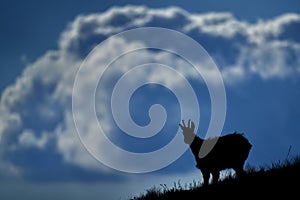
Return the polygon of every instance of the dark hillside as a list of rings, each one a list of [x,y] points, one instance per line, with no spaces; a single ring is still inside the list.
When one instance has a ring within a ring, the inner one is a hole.
[[[206,197],[211,198],[217,198],[215,197],[226,199],[249,199],[253,198],[260,199],[260,197],[277,198],[282,198],[286,199],[290,198],[295,199],[299,199],[300,193],[300,186],[299,182],[300,178],[300,156],[293,158],[293,159],[275,163],[268,167],[262,167],[259,169],[248,169],[246,175],[238,180],[232,176],[229,176],[223,180],[214,185],[210,185],[206,187],[198,186],[187,189],[180,187],[169,189],[162,189],[155,188],[149,189],[146,193],[132,199],[141,200],[146,200],[155,199],[160,200],[175,199],[202,199]]]

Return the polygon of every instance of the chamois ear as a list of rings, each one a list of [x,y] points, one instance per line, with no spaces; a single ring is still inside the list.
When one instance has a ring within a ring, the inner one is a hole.
[[[182,124],[185,129],[186,127],[184,120],[182,120]]]
[[[184,127],[180,124],[179,125],[182,130],[183,130]]]
[[[195,125],[193,121],[191,123],[191,128],[194,132],[195,126]]]
[[[180,123],[179,126],[180,126],[182,130],[185,130],[183,129],[187,127],[186,126],[184,120],[182,120],[182,126]]]

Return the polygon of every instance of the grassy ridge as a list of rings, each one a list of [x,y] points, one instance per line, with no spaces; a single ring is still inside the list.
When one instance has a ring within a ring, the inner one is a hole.
[[[131,199],[138,200],[158,200],[181,199],[200,199],[204,197],[220,198],[234,198],[242,199],[268,197],[269,200],[271,197],[282,198],[286,199],[291,197],[298,199],[300,195],[300,156],[297,156],[292,159],[283,161],[284,162],[279,161],[268,167],[260,167],[259,169],[251,168],[246,169],[246,175],[240,179],[236,178],[232,175],[228,176],[214,185],[211,185],[204,187],[200,184],[195,183],[191,184],[187,187],[183,187],[179,184],[175,185],[175,187],[170,189],[161,184],[161,188],[154,187],[147,190],[146,193]]]

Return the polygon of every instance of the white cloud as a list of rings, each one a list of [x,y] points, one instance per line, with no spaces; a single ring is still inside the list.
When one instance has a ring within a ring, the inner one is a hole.
[[[248,24],[244,22],[236,20],[232,14],[230,13],[209,13],[205,14],[195,14],[190,16],[191,20],[192,19],[190,24],[187,24],[184,28],[185,32],[189,33],[189,32],[193,30],[197,30],[206,34],[214,36],[218,36],[227,38],[231,38],[238,34],[244,34],[247,29]]]
[[[292,44],[285,42],[273,42],[271,43],[267,43],[263,45],[256,48],[250,48],[244,47],[241,51],[239,58],[237,58],[237,64],[233,68],[238,68],[243,71],[243,73],[248,75],[255,74],[259,75],[263,79],[268,79],[277,78],[282,79],[294,77],[294,78],[299,76],[299,70],[300,58],[296,55],[300,53],[300,44]]]
[[[36,147],[41,149],[45,148],[46,145],[48,141],[49,137],[50,134],[44,133],[43,133],[41,137],[36,137],[33,131],[31,130],[24,130],[20,135],[18,139],[18,145],[20,145],[26,147]]]
[[[14,84],[6,88],[1,97],[0,108],[0,141],[18,140],[20,147],[31,146],[44,149],[50,137],[45,134],[52,134],[56,142],[58,151],[67,162],[89,169],[99,169],[98,165],[84,149],[77,138],[72,116],[71,101],[75,75],[82,61],[94,46],[111,35],[131,28],[147,26],[159,26],[177,30],[191,36],[195,40],[202,44],[213,57],[222,59],[220,70],[226,83],[231,84],[251,79],[251,75],[257,75],[263,79],[286,78],[293,76],[299,76],[300,70],[300,45],[297,36],[293,35],[292,29],[285,29],[285,27],[299,26],[300,16],[296,14],[288,14],[266,21],[260,21],[255,24],[237,20],[231,13],[214,13],[200,14],[190,13],[175,7],[160,9],[152,9],[141,6],[114,7],[103,13],[78,16],[62,33],[59,42],[59,49],[55,51],[50,51],[28,66]],[[111,65],[111,71],[106,72],[116,77],[127,71],[129,67],[148,62],[154,62],[168,65],[181,72],[188,77],[195,78],[195,71],[186,62],[165,52],[155,53],[148,51],[132,52]],[[90,89],[91,83],[99,78],[95,70],[104,69],[103,63],[114,58],[121,52],[133,46],[137,48],[143,45],[143,41],[130,41],[115,40],[98,49],[98,56],[93,59],[94,67],[85,72],[85,78],[82,84],[80,92],[82,103],[86,103],[86,92]],[[158,74],[153,71],[147,71],[147,74],[141,74],[142,77],[147,77],[151,80],[163,80],[167,85],[180,84],[170,76],[164,73]],[[111,130],[112,121],[104,117],[110,108],[99,106],[97,111],[106,125],[105,131]],[[93,131],[97,130],[96,124],[92,124],[86,110],[81,109],[79,114],[86,122],[86,131]],[[104,93],[98,94],[101,100],[106,101],[109,96],[110,82],[106,82]],[[205,74],[213,80],[216,75],[209,68],[203,68]],[[34,123],[44,126],[46,130],[34,130]]]
[[[81,166],[81,167],[96,171],[107,171],[107,168],[101,166],[98,161],[95,160],[88,152],[83,146],[80,141],[75,128],[72,115],[70,111],[66,111],[64,119],[64,123],[57,126],[55,132],[54,130],[57,141],[57,151],[61,154],[65,161],[65,162],[70,163]],[[93,126],[95,125],[88,122],[87,122],[87,126]],[[86,120],[88,121],[89,119]]]
[[[7,137],[10,135],[3,135],[6,134],[11,134],[17,131],[21,128],[22,121],[19,114],[15,113],[11,113],[7,112],[3,109],[0,109],[4,112],[1,112],[0,117],[1,118],[0,125],[0,139],[3,140],[5,140],[1,137]]]
[[[289,13],[282,15],[270,20],[261,20],[257,23],[249,26],[251,27],[247,29],[247,31],[251,41],[256,43],[262,45],[267,42],[274,41],[282,40],[283,41],[292,39],[294,38],[281,38],[281,36],[284,36],[285,31],[292,31],[285,29],[289,26],[293,26],[297,27],[299,24],[300,20],[300,16],[297,14],[292,13]],[[293,37],[298,37],[295,35],[293,35]]]

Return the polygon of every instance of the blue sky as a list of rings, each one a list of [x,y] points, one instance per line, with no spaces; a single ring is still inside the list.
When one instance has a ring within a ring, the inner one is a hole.
[[[1,51],[0,86],[1,97],[0,108],[0,197],[19,199],[18,193],[26,191],[27,199],[36,199],[41,195],[46,199],[81,199],[87,196],[91,199],[125,199],[131,195],[135,195],[154,185],[169,184],[179,180],[190,182],[201,179],[201,174],[194,166],[194,159],[189,150],[171,164],[159,170],[143,174],[131,174],[112,169],[96,161],[85,149],[75,132],[72,113],[72,97],[83,103],[91,85],[90,81],[97,80],[97,69],[92,67],[84,73],[78,94],[72,94],[76,73],[86,56],[96,45],[113,35],[132,28],[152,26],[172,29],[185,34],[201,44],[214,61],[223,79],[226,93],[226,116],[221,134],[237,131],[244,132],[254,146],[246,163],[255,166],[265,165],[285,158],[291,145],[290,156],[300,153],[300,124],[299,90],[300,78],[300,4],[296,1],[265,1],[253,2],[231,1],[221,4],[217,1],[197,3],[178,1],[121,1],[91,1],[87,3],[79,1],[53,1],[46,3],[31,0],[25,2],[7,1],[1,2],[0,23],[2,27],[0,34]],[[147,112],[152,104],[160,104],[164,106],[167,116],[165,124],[156,136],[144,139],[136,138],[126,134],[114,121],[110,108],[110,96],[116,82],[128,67],[149,62],[154,62],[164,64],[182,72],[196,92],[201,116],[197,134],[203,137],[206,133],[211,115],[211,101],[208,90],[202,78],[197,77],[189,64],[165,52],[145,51],[128,53],[110,66],[99,83],[95,95],[96,105],[96,114],[103,130],[109,132],[107,136],[114,144],[126,150],[140,153],[153,151],[171,141],[175,135],[181,118],[179,105],[175,95],[168,87],[180,88],[182,82],[172,76],[151,69],[139,75],[149,81],[155,80],[165,84],[165,87],[154,84],[139,88],[130,99],[129,108],[132,119],[140,126],[144,126],[151,122]],[[141,44],[135,41],[116,40],[102,45],[96,50],[101,56],[94,58],[98,66],[131,48],[138,48]],[[78,106],[78,118],[85,124],[79,128],[87,130],[86,137],[97,135],[86,107]],[[116,163],[122,166],[128,161],[101,147],[102,141],[92,140],[91,144],[99,145],[99,150],[107,158],[113,157],[120,160]],[[214,71],[206,70],[206,74],[214,82],[216,77]],[[186,113],[195,118],[192,112],[195,108],[186,108]]]

